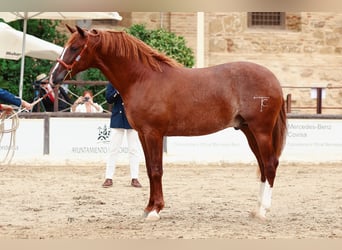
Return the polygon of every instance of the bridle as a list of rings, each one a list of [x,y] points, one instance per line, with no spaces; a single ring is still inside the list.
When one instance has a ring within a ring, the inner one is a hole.
[[[61,58],[57,58],[57,62],[61,64],[67,71],[67,73],[64,78],[63,81],[65,81],[68,76],[72,77],[72,70],[76,63],[79,62],[82,56],[82,55],[88,46],[89,36],[87,36],[87,40],[78,56],[74,59],[74,61],[70,64],[65,63]],[[62,56],[64,52],[63,50],[62,54]],[[66,49],[65,47],[64,50]]]

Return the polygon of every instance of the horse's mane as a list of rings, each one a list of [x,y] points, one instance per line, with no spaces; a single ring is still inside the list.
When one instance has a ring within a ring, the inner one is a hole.
[[[104,31],[92,30],[89,32],[95,32],[96,36],[99,36],[99,40],[96,45],[101,46],[101,52],[109,55],[113,53],[116,56],[125,57],[133,60],[137,60],[148,66],[153,70],[162,72],[162,65],[165,64],[171,67],[182,67],[182,65],[173,59],[153,49],[142,41],[127,33],[122,31]]]

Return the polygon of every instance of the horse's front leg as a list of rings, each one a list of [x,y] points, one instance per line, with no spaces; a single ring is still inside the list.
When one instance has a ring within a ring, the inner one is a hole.
[[[140,139],[143,147],[145,158],[146,166],[150,184],[150,196],[148,204],[145,210],[146,220],[150,220],[152,221],[160,219],[159,212],[164,208],[164,202],[162,188],[162,182],[163,168],[162,163],[163,141],[163,136],[156,133],[149,133],[148,135],[144,134],[139,134]]]

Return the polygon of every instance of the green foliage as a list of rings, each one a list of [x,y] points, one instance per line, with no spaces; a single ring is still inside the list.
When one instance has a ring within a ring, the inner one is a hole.
[[[190,48],[186,46],[186,42],[184,38],[166,30],[162,29],[151,30],[147,30],[145,26],[141,24],[134,24],[129,29],[125,30],[130,34],[136,37],[157,50],[166,54],[185,66],[190,67],[194,66],[194,53]]]
[[[37,59],[29,57],[25,57],[24,83],[23,86],[23,99],[28,101],[32,101],[34,96],[34,91],[32,85],[37,75],[44,73],[48,74],[54,62],[47,60]],[[27,33],[33,35],[42,39],[59,45],[63,45],[66,40],[66,36],[58,32],[56,28],[60,21],[42,20],[28,20],[27,25]],[[0,87],[8,90],[14,94],[18,95],[19,93],[20,72],[21,64],[20,58],[18,61],[12,60],[0,59]],[[9,25],[18,30],[21,31],[23,30],[23,20],[20,20],[9,23]]]

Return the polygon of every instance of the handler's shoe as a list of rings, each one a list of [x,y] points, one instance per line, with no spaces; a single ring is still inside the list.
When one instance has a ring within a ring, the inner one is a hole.
[[[139,183],[138,179],[132,179],[131,184],[132,187],[140,188],[143,186]]]
[[[103,188],[108,188],[113,186],[113,184],[112,179],[106,179],[104,183],[102,185]]]

